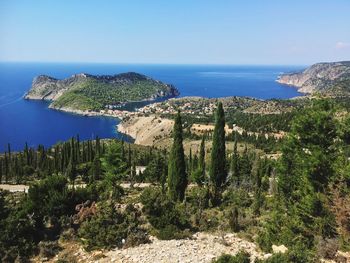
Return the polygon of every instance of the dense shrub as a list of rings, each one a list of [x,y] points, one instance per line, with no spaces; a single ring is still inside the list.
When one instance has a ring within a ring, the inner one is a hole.
[[[217,259],[212,262],[214,263],[250,263],[250,257],[249,253],[248,253],[244,251],[241,251],[234,256],[225,254],[221,256]]]
[[[162,194],[161,190],[158,188],[149,188],[145,189],[140,198],[144,206],[143,210],[146,214],[148,219],[151,224],[157,230],[157,237],[161,239],[165,239],[182,238],[184,235],[183,231],[186,229],[190,229],[191,227],[187,216],[182,205],[178,203],[175,203]]]
[[[249,207],[251,206],[253,201],[251,196],[249,195],[249,191],[246,190],[241,188],[236,189],[234,188],[230,188],[224,193],[223,198],[223,205],[226,206],[232,206],[232,205],[238,208],[238,209],[242,207],[245,208]]]
[[[331,239],[324,239],[320,238],[317,242],[316,247],[316,251],[317,255],[319,258],[332,259],[334,258],[339,248],[339,241],[336,239],[335,238]]]
[[[111,203],[100,203],[97,213],[89,219],[82,223],[78,233],[86,249],[91,250],[101,248],[105,248],[122,247],[130,234],[134,237],[130,237],[128,245],[139,244],[141,240],[143,241],[147,241],[145,237],[137,238],[136,232],[141,231],[139,228],[139,211],[135,209],[132,205],[127,206],[124,211],[119,211]]]
[[[51,258],[53,257],[59,252],[60,248],[57,241],[42,241],[38,243],[39,251],[39,255],[43,258]]]
[[[124,245],[125,248],[130,247],[139,246],[137,245],[143,244],[150,243],[149,235],[148,234],[145,230],[140,228],[137,228],[129,232]]]
[[[38,234],[34,224],[34,222],[30,216],[21,210],[14,209],[6,218],[0,218],[0,262],[14,262],[17,257],[22,257],[26,258],[30,256],[35,250],[38,239]]]

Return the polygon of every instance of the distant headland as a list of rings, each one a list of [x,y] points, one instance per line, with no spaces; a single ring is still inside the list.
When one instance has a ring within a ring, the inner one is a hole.
[[[309,67],[303,71],[299,72],[288,73],[280,75],[276,82],[280,82],[279,83],[297,87],[299,92],[305,93],[309,94],[318,93],[326,95],[350,95],[350,61],[341,61],[343,62],[319,63],[315,64]]]

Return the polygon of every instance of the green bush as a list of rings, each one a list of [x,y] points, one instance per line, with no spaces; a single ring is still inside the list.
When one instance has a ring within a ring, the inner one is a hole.
[[[246,208],[251,206],[253,202],[252,198],[253,197],[249,196],[249,192],[242,188],[236,189],[231,188],[226,191],[223,196],[223,205],[226,206],[235,206],[238,208]]]
[[[28,215],[21,211],[13,210],[7,218],[0,219],[0,262],[14,262],[17,256],[27,258],[35,251],[36,245],[38,241],[38,234],[35,228],[34,223]]]
[[[60,248],[57,241],[40,241],[38,245],[39,249],[39,253],[42,258],[51,258],[55,256],[60,250]]]
[[[91,250],[95,249],[104,248],[122,247],[125,242],[129,239],[128,246],[138,244],[142,241],[148,242],[144,235],[142,238],[128,237],[142,230],[139,229],[139,211],[135,209],[132,205],[127,206],[123,212],[117,211],[112,204],[104,203],[100,203],[97,213],[92,217],[86,221],[84,221],[78,231],[78,234],[87,250]]]
[[[291,263],[287,254],[277,253],[278,254],[273,254],[272,256],[265,260],[256,260],[256,262],[254,263]]]
[[[149,235],[148,234],[145,230],[138,228],[137,228],[132,231],[129,232],[125,242],[124,247],[133,247],[142,244],[150,243]]]
[[[169,199],[163,194],[159,188],[149,188],[144,190],[140,197],[141,201],[144,205],[143,210],[147,216],[147,218],[151,225],[157,230],[156,234],[158,238],[163,239],[167,239],[180,238],[184,237],[183,231],[187,229],[191,229],[190,223],[182,205],[174,202]]]
[[[244,251],[240,251],[240,252],[233,256],[231,255],[225,254],[221,256],[217,259],[212,262],[214,263],[250,263],[250,257],[249,253],[248,253]]]
[[[303,244],[299,242],[296,242],[293,246],[289,248],[288,252],[284,253],[285,254],[279,253],[273,254],[272,256],[265,260],[256,260],[256,262],[254,263],[304,263],[315,262],[315,255],[314,255],[312,250],[310,250]]]

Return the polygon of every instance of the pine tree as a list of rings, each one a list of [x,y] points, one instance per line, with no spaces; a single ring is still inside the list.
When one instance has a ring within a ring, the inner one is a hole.
[[[337,170],[339,166],[338,161],[344,159],[344,152],[340,150],[341,142],[337,129],[339,126],[339,120],[335,113],[335,108],[328,101],[320,100],[315,100],[316,105],[310,108],[306,108],[293,120],[289,134],[285,140],[282,150],[282,155],[279,161],[277,182],[278,192],[276,196],[276,205],[280,205],[274,211],[276,216],[271,219],[271,227],[267,228],[269,240],[280,240],[283,238],[284,244],[292,246],[295,242],[297,236],[301,238],[299,242],[303,242],[309,250],[315,243],[315,237],[327,238],[336,236],[338,226],[330,207],[329,203],[333,198],[330,192],[333,186],[339,183],[340,175]]]
[[[122,156],[123,150],[122,152],[123,144],[124,143],[119,143],[118,141],[114,141],[108,146],[107,151],[101,159],[101,163],[102,167],[105,172],[105,176],[109,178],[108,180],[112,183],[113,187],[119,184],[121,179],[124,179],[127,173],[127,165],[124,160]]]
[[[214,199],[216,196],[220,191],[226,181],[227,176],[226,165],[225,140],[225,117],[223,107],[221,102],[219,102],[216,112],[215,125],[213,137],[213,142],[211,156],[210,176],[212,191],[213,189]]]
[[[183,200],[188,181],[186,171],[186,165],[183,146],[182,125],[181,116],[179,111],[176,116],[173,131],[173,144],[171,150],[169,159],[168,172],[168,194],[171,199],[175,201],[181,201]]]

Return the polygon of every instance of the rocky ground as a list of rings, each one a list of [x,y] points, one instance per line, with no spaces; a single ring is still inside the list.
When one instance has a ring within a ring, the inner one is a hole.
[[[4,184],[0,184],[0,190],[5,190],[11,192],[26,192],[27,194],[29,187],[28,185],[18,185]]]
[[[141,117],[133,117],[126,121],[121,122],[117,127],[119,132],[124,133],[134,138],[135,138],[135,144],[147,145],[149,146],[154,145],[154,141],[161,139],[160,137],[170,137],[170,134],[173,127],[173,120],[171,120],[154,116],[145,116]]]
[[[62,251],[53,259],[49,262],[56,262],[63,259],[63,257],[67,257],[78,262],[96,262],[105,263],[109,262],[138,263],[179,263],[202,263],[209,262],[223,254],[229,254],[233,255],[242,250],[246,251],[251,254],[252,263],[255,258],[267,258],[271,254],[264,254],[259,251],[256,245],[252,243],[239,238],[234,234],[217,235],[205,233],[195,233],[191,239],[173,240],[159,240],[152,237],[152,243],[146,244],[131,248],[123,249],[116,249],[109,251],[103,251],[85,252],[81,247],[74,248],[73,255],[68,256],[66,249]],[[68,247],[73,248],[73,246]]]

